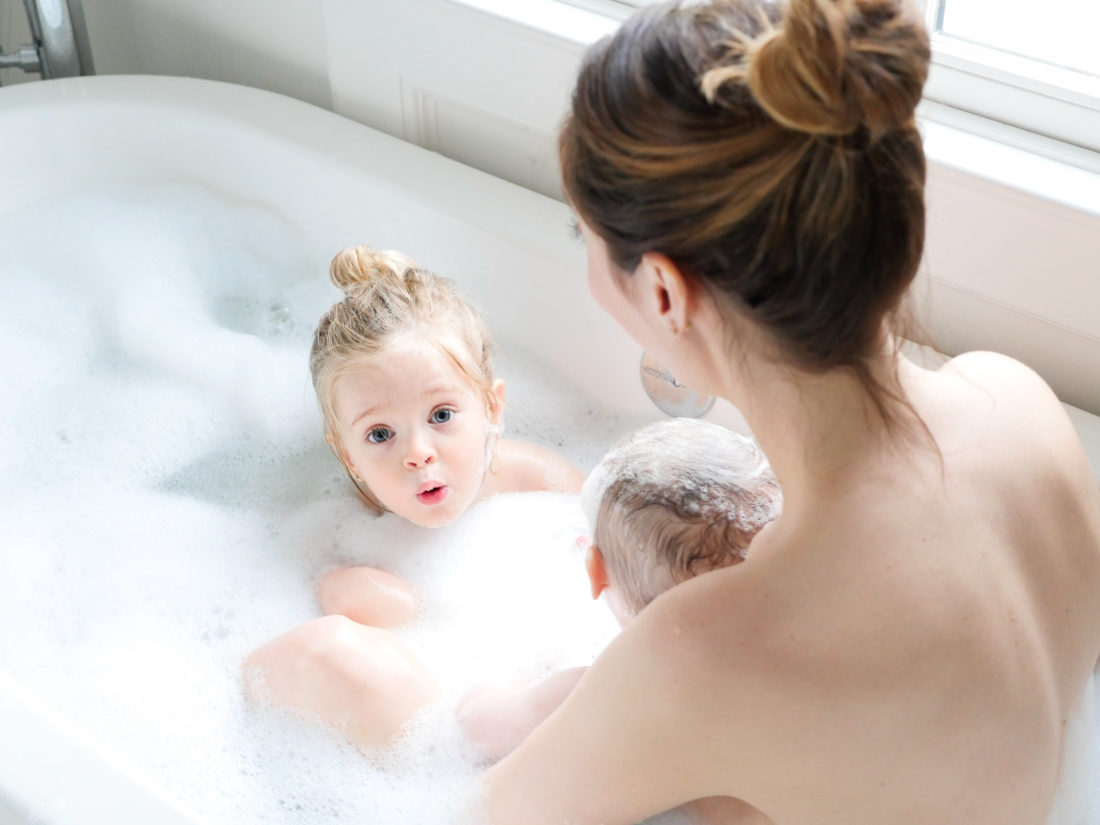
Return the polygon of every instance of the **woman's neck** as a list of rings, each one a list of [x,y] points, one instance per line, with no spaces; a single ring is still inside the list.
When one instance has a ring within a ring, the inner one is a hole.
[[[864,384],[852,370],[838,368],[819,374],[807,373],[755,358],[737,356],[721,387],[721,393],[741,411],[772,465],[784,492],[784,512],[790,516],[819,507],[847,488],[847,482],[862,479],[908,443],[904,433],[891,431]],[[910,372],[918,369],[888,346],[867,362],[873,379],[893,395],[905,386]],[[910,411],[891,398],[884,402],[897,410],[898,424],[904,430],[919,425]]]

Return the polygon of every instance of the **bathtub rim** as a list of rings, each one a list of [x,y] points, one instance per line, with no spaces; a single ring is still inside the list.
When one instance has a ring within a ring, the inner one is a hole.
[[[201,821],[188,812],[163,789],[128,762],[105,749],[80,727],[60,714],[5,673],[0,671],[0,729],[5,731],[5,747],[0,749],[0,814],[19,817],[29,825],[116,825],[123,822],[154,822],[166,825],[196,825]]]
[[[32,109],[90,105],[168,108],[216,119],[301,147],[329,161],[344,165],[410,194],[433,210],[447,214],[462,214],[463,220],[488,228],[508,225],[509,236],[568,267],[576,262],[575,256],[564,254],[562,244],[548,242],[546,226],[563,227],[572,211],[561,202],[450,159],[313,104],[278,93],[232,83],[198,78],[155,75],[99,75],[34,82],[0,88],[0,114]],[[370,161],[376,152],[395,162],[381,166]],[[470,188],[490,197],[470,199]],[[516,222],[517,212],[525,219]]]

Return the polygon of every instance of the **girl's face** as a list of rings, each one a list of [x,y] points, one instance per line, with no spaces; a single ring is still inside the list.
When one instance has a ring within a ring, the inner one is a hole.
[[[333,408],[340,451],[345,463],[387,509],[416,524],[427,527],[440,527],[458,518],[481,494],[486,482],[488,445],[496,423],[485,409],[484,396],[436,344],[408,336],[393,343],[385,352],[337,378],[333,390]]]

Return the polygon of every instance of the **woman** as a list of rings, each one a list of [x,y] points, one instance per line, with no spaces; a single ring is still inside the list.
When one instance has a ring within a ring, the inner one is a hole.
[[[638,342],[695,390],[728,398],[745,414],[784,490],[784,513],[755,538],[747,562],[685,582],[652,602],[595,663],[562,707],[487,777],[493,823],[631,823],[691,800],[720,796],[728,821],[779,825],[944,823],[1042,825],[1052,813],[1067,732],[1100,652],[1100,496],[1078,440],[1058,401],[1040,378],[1014,360],[985,352],[959,356],[935,372],[919,368],[897,352],[898,307],[919,265],[924,235],[924,158],[913,116],[928,68],[928,38],[916,9],[900,0],[730,0],[643,10],[586,55],[560,145],[565,187],[588,247],[589,283],[595,298]]]

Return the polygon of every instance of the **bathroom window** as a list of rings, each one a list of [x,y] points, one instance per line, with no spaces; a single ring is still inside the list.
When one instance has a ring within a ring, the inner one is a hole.
[[[1100,150],[1100,50],[1095,45],[1096,32],[1100,31],[1100,2],[1093,0],[930,0],[920,0],[932,35],[933,65],[924,96],[944,115],[944,106],[1096,152]],[[645,5],[655,0],[572,0],[579,4],[603,3],[607,14],[619,16],[630,7]],[[1088,165],[1100,168],[1100,162],[1094,158]]]
[[[1100,5],[1080,0],[1047,0],[1039,7],[1031,0],[937,0],[931,10],[933,29],[944,37],[996,50],[1088,76],[1100,76],[1100,51],[1095,48],[1095,33],[1100,24]]]
[[[1100,152],[1100,54],[1095,45],[1095,32],[1100,30],[1100,5],[1090,0],[1045,0],[1040,5],[1031,0],[924,0],[933,42],[933,68],[925,94],[928,99]]]

